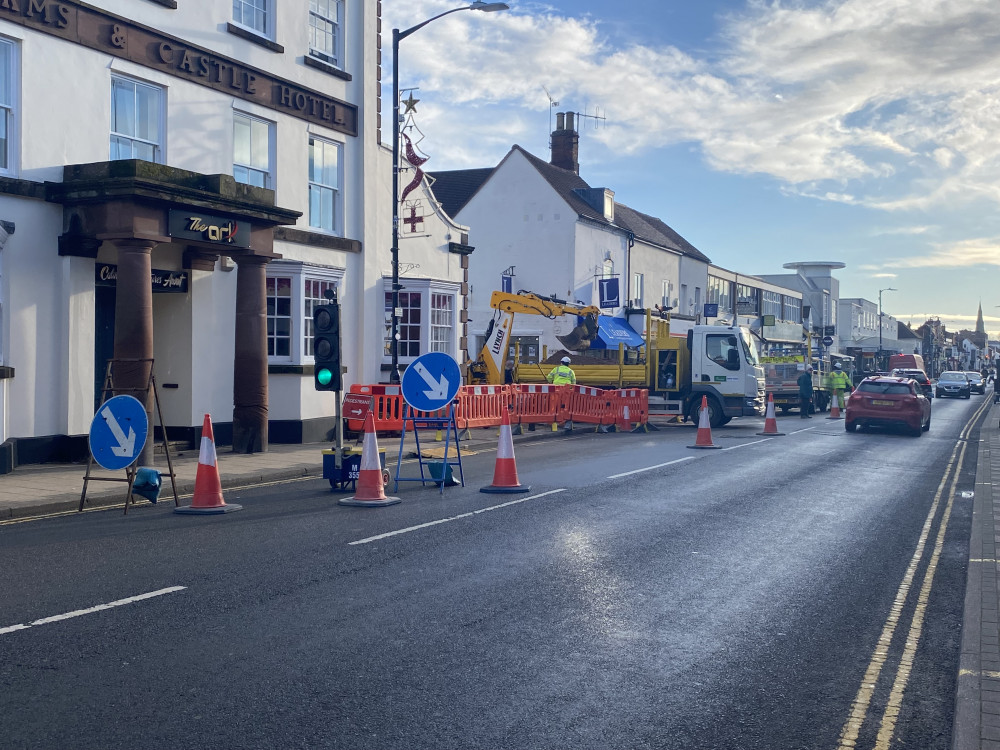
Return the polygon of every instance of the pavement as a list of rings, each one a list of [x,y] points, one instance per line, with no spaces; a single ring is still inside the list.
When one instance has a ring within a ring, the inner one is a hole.
[[[1000,408],[991,408],[979,434],[975,493],[956,702],[952,750],[1000,750],[1000,545],[1000,425],[997,421]],[[22,465],[12,473],[0,476],[0,526],[46,515],[76,512],[79,507],[87,463]],[[298,479],[323,477],[323,451],[334,447],[327,443],[289,445],[272,443],[266,453],[238,454],[220,448],[217,456],[223,490]],[[123,507],[126,489],[122,482],[94,481],[101,478],[123,478],[125,471],[108,472],[93,464],[87,491],[87,509]],[[185,450],[171,453],[177,490],[182,506],[193,491],[200,451]],[[463,454],[497,449],[498,428],[471,430],[471,438],[460,443]],[[379,447],[386,452],[388,463],[393,464],[399,452],[399,438],[387,436],[379,439]],[[515,443],[543,438],[554,433],[540,426],[536,431],[513,437]],[[444,444],[422,436],[420,448],[442,454]],[[173,502],[169,478],[165,476],[159,503]],[[168,464],[162,452],[154,457],[154,467],[166,473]],[[404,445],[404,457],[415,455],[416,444],[409,435]],[[345,447],[358,445],[345,440]]]

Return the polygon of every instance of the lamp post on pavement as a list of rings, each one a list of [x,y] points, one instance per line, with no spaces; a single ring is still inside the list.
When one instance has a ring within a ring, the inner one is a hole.
[[[471,4],[446,11],[402,31],[393,28],[392,45],[393,67],[393,133],[392,162],[393,167],[392,184],[392,214],[393,218],[391,255],[392,277],[391,360],[390,383],[399,384],[400,380],[398,353],[399,335],[399,228],[399,150],[400,128],[399,75],[399,43],[404,39],[433,21],[455,12],[466,10],[489,12],[508,10],[509,6],[502,2],[483,2],[483,0],[475,0]]]
[[[882,293],[886,291],[899,291],[894,288],[885,288],[879,290],[879,342],[877,362],[877,366],[880,370],[882,367],[882,353],[883,329]]]

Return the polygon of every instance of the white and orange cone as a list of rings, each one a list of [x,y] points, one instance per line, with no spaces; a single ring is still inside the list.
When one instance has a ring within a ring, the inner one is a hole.
[[[222,492],[210,414],[205,414],[194,490],[191,506],[176,507],[173,512],[181,514],[216,514],[237,511],[242,509],[241,505],[225,503]]]
[[[369,507],[382,507],[400,503],[401,499],[397,497],[387,497],[384,492],[383,471],[381,465],[373,412],[369,411],[365,420],[364,439],[355,496],[338,500],[338,504],[350,506]]]
[[[494,476],[492,485],[479,489],[484,493],[518,493],[530,491],[530,486],[524,486],[520,484],[517,474],[508,409],[503,409]]]
[[[837,393],[833,391],[831,398],[831,403],[830,416],[826,419],[841,419],[842,417],[839,406],[839,399]]]
[[[712,442],[708,403],[707,402],[707,396],[703,395],[702,403],[699,416],[699,423],[695,445],[686,446],[690,448],[707,449],[716,449],[722,447]]]
[[[776,420],[775,409],[773,401],[773,394],[769,393],[767,407],[765,417],[765,423],[764,430],[756,434],[766,436],[782,436],[786,434],[778,431]]]

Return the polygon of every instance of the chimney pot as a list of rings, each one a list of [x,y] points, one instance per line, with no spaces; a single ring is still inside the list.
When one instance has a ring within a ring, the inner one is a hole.
[[[566,129],[571,131],[575,131],[575,114],[572,112],[566,112]]]
[[[579,137],[574,128],[574,116],[573,112],[565,113],[557,113],[556,130],[551,135],[551,151],[550,164],[579,174],[578,142]]]
[[[565,113],[559,112],[556,116],[556,131],[565,130]]]

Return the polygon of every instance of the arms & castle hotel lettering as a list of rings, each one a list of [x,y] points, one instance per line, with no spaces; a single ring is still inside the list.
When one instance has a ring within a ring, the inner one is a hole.
[[[9,20],[150,68],[156,69],[217,90],[352,136],[357,135],[358,112],[356,106],[322,94],[128,20],[73,0],[0,0],[0,20]]]

